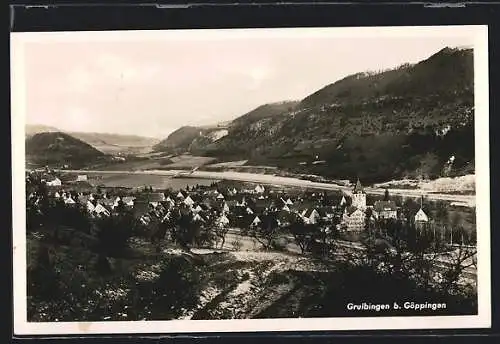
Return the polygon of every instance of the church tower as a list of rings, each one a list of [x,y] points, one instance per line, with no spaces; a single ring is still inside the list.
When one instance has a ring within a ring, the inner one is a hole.
[[[352,206],[354,206],[362,210],[366,210],[366,193],[365,193],[362,185],[361,184],[359,179],[358,179],[352,193]]]

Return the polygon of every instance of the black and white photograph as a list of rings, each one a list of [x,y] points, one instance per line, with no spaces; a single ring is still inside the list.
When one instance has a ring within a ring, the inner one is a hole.
[[[13,230],[15,334],[154,333],[325,330],[474,328],[490,326],[490,263],[488,41],[487,26],[312,28],[11,33]]]

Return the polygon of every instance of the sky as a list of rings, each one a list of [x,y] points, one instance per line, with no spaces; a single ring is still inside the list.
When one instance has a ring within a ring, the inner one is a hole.
[[[299,100],[325,86],[353,73],[391,68],[404,63],[415,63],[427,58],[445,47],[469,46],[473,44],[472,36],[463,31],[437,30],[424,34],[378,35],[367,30],[364,34],[322,34],[315,35],[313,29],[306,34],[263,34],[256,29],[239,36],[232,30],[226,30],[219,35],[213,30],[204,36],[205,30],[190,30],[185,36],[180,32],[157,32],[150,38],[147,32],[125,32],[109,37],[95,32],[86,36],[70,33],[56,39],[42,33],[32,39],[23,41],[23,57],[12,61],[23,67],[23,89],[25,100],[26,123],[54,126],[65,131],[105,132],[163,138],[181,126],[213,124],[233,119],[265,103],[289,100]]]

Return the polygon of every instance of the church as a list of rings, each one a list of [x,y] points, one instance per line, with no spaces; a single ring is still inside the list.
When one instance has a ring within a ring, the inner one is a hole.
[[[340,206],[345,207],[342,216],[341,225],[345,230],[358,232],[364,230],[367,216],[367,208],[371,209],[370,221],[386,219],[392,219],[396,220],[398,217],[398,208],[395,202],[387,199],[380,201],[376,201],[373,206],[367,206],[366,194],[360,180],[358,179],[352,192],[351,198],[352,200],[351,205],[346,206],[346,201],[343,196]],[[420,207],[413,217],[413,221],[418,228],[423,227],[429,222],[429,218],[422,208],[422,199],[421,201]]]
[[[342,219],[342,226],[346,228],[347,231],[360,231],[364,230],[365,226],[367,204],[366,203],[366,194],[361,183],[359,178],[352,192],[352,200],[351,205],[346,207],[343,214]]]

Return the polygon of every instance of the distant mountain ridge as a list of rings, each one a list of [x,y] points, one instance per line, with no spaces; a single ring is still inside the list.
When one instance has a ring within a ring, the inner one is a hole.
[[[365,72],[354,74],[324,87],[290,106],[263,105],[231,122],[226,134],[215,140],[206,140],[207,132],[193,127],[175,132],[154,148],[160,151],[171,151],[171,143],[175,137],[175,153],[189,152],[195,154],[216,157],[223,161],[249,159],[249,164],[270,165],[300,173],[309,173],[344,179],[359,177],[367,181],[383,181],[404,177],[435,177],[470,173],[474,171],[474,73],[472,49],[446,47],[417,64],[404,64],[393,69],[380,72]]]
[[[67,132],[54,127],[42,125],[26,125],[25,130],[27,138],[37,133],[50,132],[63,132],[89,144],[95,148],[107,154],[137,153],[141,153],[145,151],[149,151],[152,147],[160,141],[159,139],[134,135],[108,133],[86,132]]]

